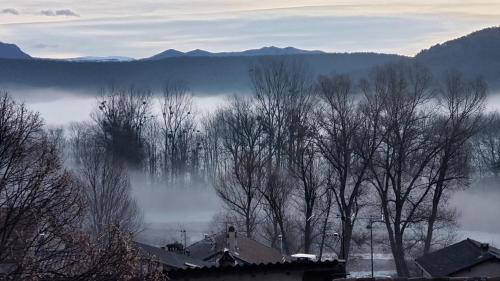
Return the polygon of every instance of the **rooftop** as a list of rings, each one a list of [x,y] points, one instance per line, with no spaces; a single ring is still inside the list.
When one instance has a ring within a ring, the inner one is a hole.
[[[137,242],[135,242],[136,246],[142,254],[150,258],[155,258],[161,263],[170,267],[182,269],[196,267],[206,267],[214,265],[209,262],[202,261],[202,260],[191,257],[184,254],[175,252],[149,245]]]
[[[432,276],[437,277],[444,277],[457,272],[471,267],[477,264],[494,259],[500,260],[500,250],[493,247],[468,238],[468,239],[462,241],[439,250],[428,254],[416,259],[418,265]],[[481,249],[482,246],[488,247],[485,249]]]
[[[245,236],[239,236],[237,239],[237,244],[238,248],[237,252],[233,253],[236,258],[248,263],[274,263],[283,261],[283,256],[279,250],[272,248]],[[210,236],[187,247],[191,257],[206,260],[223,251],[227,244],[225,232],[216,235]]]

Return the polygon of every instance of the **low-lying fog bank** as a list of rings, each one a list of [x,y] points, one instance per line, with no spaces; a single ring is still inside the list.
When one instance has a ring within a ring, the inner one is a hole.
[[[143,213],[145,222],[144,229],[138,236],[138,240],[158,245],[165,244],[176,240],[183,241],[181,230],[186,230],[187,242],[194,242],[202,238],[204,234],[210,232],[210,223],[213,219],[214,215],[221,210],[222,204],[211,186],[207,185],[201,186],[184,187],[172,186],[162,183],[151,184],[146,182],[143,177],[136,176],[132,176],[132,193]]]
[[[451,199],[451,203],[459,212],[459,232],[457,238],[464,239],[468,237],[482,242],[491,243],[500,247],[500,183],[498,180],[487,179],[473,184],[469,189],[455,193]]]
[[[211,228],[210,223],[214,215],[222,209],[222,205],[212,188],[208,186],[193,188],[188,190],[167,188],[161,185],[150,187],[143,182],[135,180],[133,184],[134,188],[134,196],[143,210],[146,223],[145,230],[140,234],[140,239],[160,243],[181,238],[180,230],[185,229],[188,234],[188,241],[194,241],[202,237]],[[468,237],[500,246],[500,204],[500,184],[496,182],[481,182],[466,190],[457,192],[451,200],[451,204],[460,211],[459,221],[460,227],[458,235],[459,239]],[[39,112],[47,125],[52,126],[65,126],[73,122],[88,120],[97,103],[96,96],[92,97],[75,92],[71,93],[46,90],[38,90],[17,92],[11,89],[10,93],[18,100],[25,102],[31,109]],[[212,111],[225,103],[228,94],[215,96],[199,94],[195,93],[193,101],[200,119],[206,113]],[[500,110],[500,94],[490,94],[486,103],[487,111]],[[157,114],[160,114],[160,104],[156,99],[152,110]]]

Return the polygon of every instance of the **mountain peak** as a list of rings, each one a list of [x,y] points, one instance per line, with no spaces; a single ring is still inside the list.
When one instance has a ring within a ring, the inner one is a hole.
[[[22,51],[17,45],[0,42],[0,58],[13,59],[31,59],[31,56]]]
[[[186,53],[184,53],[188,56],[209,56],[213,54],[209,52],[204,50],[199,49],[195,49],[195,50],[190,51]]]

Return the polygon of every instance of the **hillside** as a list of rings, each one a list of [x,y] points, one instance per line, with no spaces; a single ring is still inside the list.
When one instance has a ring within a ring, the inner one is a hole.
[[[248,72],[251,66],[260,60],[277,58],[274,56],[224,56],[220,57],[204,56],[196,56],[188,57],[184,56],[157,60],[141,60],[126,62],[82,62],[34,59],[30,60],[16,60],[0,59],[0,87],[5,86],[12,88],[17,86],[88,90],[92,95],[100,88],[113,83],[148,87],[154,89],[162,87],[167,80],[180,80],[186,82],[196,92],[200,94],[206,93],[227,94],[239,93],[249,90]],[[354,54],[318,54],[288,55],[288,59],[302,61],[315,74],[350,73],[357,78],[368,71],[372,66],[408,58],[402,56],[368,53],[356,53]]]
[[[421,51],[415,58],[416,61],[428,66],[436,73],[442,73],[450,69],[454,69],[459,70],[467,75],[474,76],[478,75],[487,80],[491,88],[500,88],[500,27],[494,27],[481,30],[460,38],[436,45],[428,49]]]
[[[0,58],[9,59],[29,59],[32,57],[31,56],[23,52],[17,45],[0,42]]]

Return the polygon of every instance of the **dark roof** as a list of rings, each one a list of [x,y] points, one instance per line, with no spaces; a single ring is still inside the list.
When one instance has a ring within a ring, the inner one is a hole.
[[[236,273],[240,274],[249,273],[262,272],[277,271],[285,273],[288,270],[308,271],[321,270],[328,270],[333,275],[338,278],[345,278],[346,274],[345,269],[345,263],[337,260],[329,261],[313,261],[305,260],[303,261],[295,261],[271,263],[251,264],[243,264],[232,266],[218,266],[195,268],[181,269],[177,269],[167,272],[168,276],[175,279],[190,276],[205,276],[212,274],[221,275],[219,274]]]
[[[433,277],[445,277],[462,270],[467,269],[477,264],[494,259],[500,260],[500,250],[488,245],[488,251],[483,255],[481,251],[481,243],[477,241],[468,238],[467,239],[442,249],[423,256],[416,259],[418,265]]]
[[[232,253],[234,257],[248,263],[274,263],[283,261],[283,256],[279,250],[269,247],[250,238],[239,236],[237,239],[238,251]],[[204,260],[208,259],[214,256],[218,253],[222,253],[226,247],[226,235],[222,233],[199,241],[187,247],[191,257],[192,257]]]
[[[193,265],[201,267],[211,266],[214,264],[207,262],[203,261],[199,259],[194,258],[181,253],[174,252],[168,251],[164,249],[141,243],[135,242],[136,245],[140,252],[148,258],[155,258],[161,263],[170,267],[177,268],[189,268]]]

